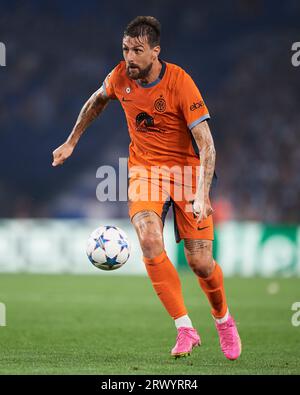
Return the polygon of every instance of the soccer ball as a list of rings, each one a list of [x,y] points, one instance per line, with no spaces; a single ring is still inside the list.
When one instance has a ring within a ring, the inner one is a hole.
[[[104,270],[114,270],[119,268],[126,263],[130,255],[130,246],[129,241],[125,232],[116,226],[101,226],[93,231],[87,241],[86,253],[91,263],[98,268]]]

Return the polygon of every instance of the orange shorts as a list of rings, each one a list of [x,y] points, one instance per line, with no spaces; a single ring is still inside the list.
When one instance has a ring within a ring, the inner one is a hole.
[[[128,198],[129,214],[131,220],[139,211],[153,211],[161,218],[164,223],[168,210],[172,206],[173,210],[175,238],[177,243],[182,239],[197,239],[214,240],[214,235],[213,222],[212,215],[198,223],[192,211],[192,201],[194,196],[195,186],[190,186],[178,184],[172,180],[165,183],[161,180],[149,180],[148,178],[136,177],[129,180]]]

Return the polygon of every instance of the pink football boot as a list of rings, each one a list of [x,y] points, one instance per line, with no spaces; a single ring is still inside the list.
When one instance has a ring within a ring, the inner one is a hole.
[[[194,347],[199,346],[201,345],[201,341],[200,337],[197,332],[194,328],[184,327],[179,327],[178,329],[178,333],[175,347],[172,349],[171,354],[173,357],[177,358],[190,355]]]
[[[239,336],[235,322],[233,318],[229,315],[228,320],[224,323],[220,324],[216,322],[215,323],[217,331],[218,331],[221,349],[227,359],[231,360],[235,360],[240,356],[242,349],[241,341]]]

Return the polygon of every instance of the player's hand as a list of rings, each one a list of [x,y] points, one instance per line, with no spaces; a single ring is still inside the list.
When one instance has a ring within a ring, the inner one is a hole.
[[[68,158],[72,155],[74,148],[74,146],[67,142],[66,142],[60,146],[55,150],[53,152],[53,159],[52,166],[55,166],[62,165],[65,161]]]
[[[207,218],[207,217],[213,213],[213,210],[211,206],[210,202],[208,198],[201,199],[197,198],[194,198],[196,199],[192,202],[193,212],[194,215],[197,219],[197,223],[201,222],[202,220]]]

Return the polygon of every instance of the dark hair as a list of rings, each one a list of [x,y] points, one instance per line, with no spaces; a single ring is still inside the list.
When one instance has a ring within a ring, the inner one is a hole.
[[[157,19],[151,16],[138,16],[130,22],[127,26],[124,32],[124,36],[136,37],[143,36],[147,36],[148,42],[151,48],[160,44],[160,32],[161,28],[160,23]]]

